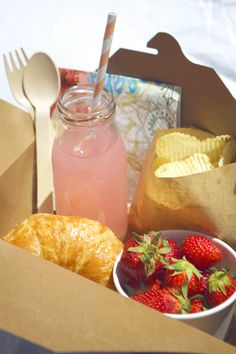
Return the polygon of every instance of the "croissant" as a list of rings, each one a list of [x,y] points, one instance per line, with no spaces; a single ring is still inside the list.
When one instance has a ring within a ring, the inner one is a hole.
[[[112,271],[115,260],[117,256],[123,249],[123,244],[110,229],[96,221],[85,218],[73,216],[64,216],[42,213],[38,213],[31,216],[11,230],[3,239],[8,242],[22,248],[27,251],[88,278],[107,287],[113,288]]]

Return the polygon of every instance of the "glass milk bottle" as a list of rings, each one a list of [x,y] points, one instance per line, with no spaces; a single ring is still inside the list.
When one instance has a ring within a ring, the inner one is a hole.
[[[56,213],[62,215],[75,215],[96,220],[107,226],[122,240],[127,232],[127,164],[125,147],[117,126],[115,116],[115,104],[113,96],[108,90],[103,89],[100,106],[95,112],[91,112],[94,85],[77,85],[65,91],[61,96],[57,107],[58,117],[57,133],[54,141],[52,153],[52,161],[56,208]]]

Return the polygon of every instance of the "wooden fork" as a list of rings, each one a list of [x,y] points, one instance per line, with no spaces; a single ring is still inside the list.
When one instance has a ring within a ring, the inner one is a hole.
[[[11,91],[17,102],[21,104],[28,112],[31,116],[33,121],[34,121],[34,109],[33,107],[26,97],[23,88],[23,77],[24,69],[27,65],[27,63],[29,60],[23,48],[20,48],[21,50],[22,55],[24,59],[25,63],[22,60],[17,50],[15,50],[16,60],[17,58],[17,65],[16,63],[11,52],[9,52],[9,59],[11,60],[7,60],[7,56],[4,54],[3,56],[5,69],[9,84]]]

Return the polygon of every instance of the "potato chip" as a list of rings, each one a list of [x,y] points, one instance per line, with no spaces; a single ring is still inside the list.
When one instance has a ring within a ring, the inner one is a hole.
[[[222,166],[230,163],[235,161],[236,159],[236,144],[235,140],[231,139],[232,140],[227,141],[224,148],[221,156],[218,162],[218,166],[216,167],[220,167]]]
[[[207,171],[212,169],[214,168],[208,156],[208,155],[200,153],[194,153],[193,155],[183,160],[178,160],[166,163],[162,165],[158,168],[154,172],[157,177],[166,177],[164,178],[171,177],[177,177],[189,175]]]
[[[155,151],[157,156],[157,159],[161,159],[169,161],[181,160],[194,154],[195,153],[200,153],[207,154],[211,162],[214,163],[218,162],[222,154],[225,147],[226,143],[232,141],[232,138],[228,135],[217,136],[213,138],[207,138],[202,140],[198,139],[194,136],[176,132],[162,136],[158,139],[156,143],[156,147]]]
[[[211,169],[216,168],[235,161],[236,159],[236,142],[230,135],[210,136],[205,135],[205,138],[197,138],[196,136],[176,131],[171,133],[160,136],[156,141],[154,163],[153,165],[156,177],[172,177],[183,176],[206,171]]]
[[[222,155],[225,148],[227,144],[230,145],[233,140],[229,135],[222,135],[220,136],[216,136],[215,138],[207,139],[201,141],[202,146],[202,150],[201,152],[205,153],[209,156],[210,160],[212,163],[217,165],[218,167],[218,162]]]
[[[161,137],[156,141],[156,147],[155,152],[158,158],[165,159],[169,160],[167,161],[172,161],[179,160],[191,155],[195,151],[194,146],[198,142],[197,138],[192,136],[181,133],[175,132],[174,133],[168,134]]]

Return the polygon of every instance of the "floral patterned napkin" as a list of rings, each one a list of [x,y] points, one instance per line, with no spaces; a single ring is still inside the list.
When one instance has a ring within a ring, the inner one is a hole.
[[[108,74],[106,76],[105,87],[114,94],[116,105],[116,118],[125,143],[127,153],[128,165],[128,179],[129,201],[132,200],[138,179],[145,157],[149,145],[156,130],[161,129],[180,127],[180,115],[181,87],[159,82],[147,81],[135,78],[118,75]],[[95,73],[67,69],[60,69],[62,91],[78,83],[86,83],[95,82],[96,78],[96,71]]]

